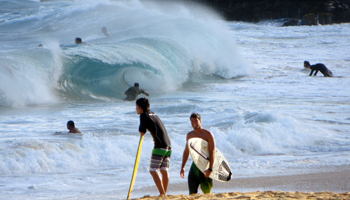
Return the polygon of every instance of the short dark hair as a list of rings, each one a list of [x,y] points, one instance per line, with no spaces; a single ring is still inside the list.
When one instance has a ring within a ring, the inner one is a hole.
[[[304,61],[304,65],[305,63],[307,66],[311,66],[310,65],[309,61]]]
[[[194,118],[201,120],[201,116],[197,113],[192,113],[190,117],[191,118],[189,119]]]
[[[78,37],[76,37],[75,40],[75,42],[82,43],[82,39]]]
[[[136,103],[137,105],[142,108],[144,112],[149,112],[150,110],[150,104],[148,99],[144,97],[140,98],[136,101]]]
[[[75,128],[75,125],[73,121],[71,120],[67,122],[67,126],[68,125],[71,127]]]
[[[134,87],[139,87],[139,83],[134,83]]]

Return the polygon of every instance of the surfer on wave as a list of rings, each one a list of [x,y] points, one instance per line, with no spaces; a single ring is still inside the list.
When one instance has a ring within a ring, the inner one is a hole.
[[[107,37],[111,36],[109,32],[108,32],[106,27],[102,27],[101,32]]]
[[[129,88],[125,93],[126,96],[127,94],[127,96],[124,100],[128,101],[132,101],[136,99],[136,97],[140,94],[146,94],[144,95],[149,96],[149,94],[142,89],[139,88],[139,83],[135,83],[134,86]]]

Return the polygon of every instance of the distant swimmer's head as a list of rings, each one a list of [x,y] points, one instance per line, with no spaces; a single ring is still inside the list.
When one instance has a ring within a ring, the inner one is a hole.
[[[40,47],[39,48],[44,46],[41,44],[40,44],[36,47]]]
[[[150,104],[148,99],[144,97],[143,98],[139,98],[136,102],[137,107],[138,107],[142,109],[144,113],[145,112],[149,112],[150,110]],[[140,114],[138,110],[137,110],[138,112],[138,114]],[[137,109],[139,108],[135,108]]]
[[[82,133],[79,129],[75,127],[75,123],[71,120],[67,122],[67,128],[69,131],[69,133]]]
[[[309,61],[304,61],[304,66],[305,68],[309,68],[310,66],[310,65]]]
[[[75,123],[71,120],[67,122],[67,129],[70,130],[75,128]]]
[[[102,30],[101,28],[102,34],[103,32],[105,36],[110,36],[110,32],[109,34],[106,27],[102,27]]]
[[[75,38],[75,43],[77,44],[81,44],[82,43],[82,39],[78,37]]]
[[[139,83],[135,83],[134,86],[135,87],[139,87]]]

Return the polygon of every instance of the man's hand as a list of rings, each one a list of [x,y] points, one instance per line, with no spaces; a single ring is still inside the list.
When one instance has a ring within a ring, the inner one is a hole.
[[[146,132],[143,132],[139,131],[139,132],[141,135],[142,136],[146,134]]]
[[[180,172],[180,176],[183,178],[185,178],[184,173],[185,171],[183,167]]]
[[[208,170],[207,170],[205,171],[204,172],[204,176],[208,178],[210,175],[212,171]]]

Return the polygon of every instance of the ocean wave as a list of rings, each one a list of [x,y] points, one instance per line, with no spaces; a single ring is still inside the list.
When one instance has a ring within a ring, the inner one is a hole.
[[[7,54],[14,58],[13,62],[7,65],[1,65],[0,68],[15,67],[25,64],[31,73],[35,72],[41,76],[32,82],[33,76],[27,77],[27,71],[22,68],[18,71],[24,83],[17,86],[17,90],[33,98],[12,97],[4,88],[0,88],[0,106],[24,105],[42,103],[53,103],[53,99],[72,98],[86,99],[97,98],[114,98],[123,99],[125,90],[136,82],[140,83],[141,88],[150,91],[173,91],[181,88],[186,83],[194,81],[200,77],[204,83],[206,77],[231,78],[250,74],[253,70],[247,66],[236,50],[234,38],[226,23],[210,10],[191,4],[172,3],[173,7],[181,8],[181,14],[170,12],[168,3],[150,3],[144,4],[137,1],[131,2],[106,2],[96,3],[86,2],[72,3],[53,2],[62,5],[51,12],[47,12],[42,8],[50,5],[34,3],[28,7],[28,17],[18,19],[12,22],[11,31],[23,34],[16,34],[16,39],[23,40],[23,46],[11,51],[1,49]],[[86,44],[78,45],[72,44],[75,36],[81,36]],[[102,24],[108,27],[111,37],[105,37],[101,32]],[[29,48],[31,52],[19,56],[16,52]],[[44,91],[49,98],[43,100],[40,94]],[[31,88],[32,92],[22,91],[26,86]],[[7,84],[16,83],[9,80],[4,74]],[[44,47],[36,48],[40,40]],[[26,26],[22,30],[20,25],[25,22]],[[38,21],[44,14],[46,19]],[[8,22],[3,26],[9,26]]]

